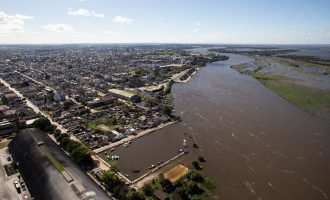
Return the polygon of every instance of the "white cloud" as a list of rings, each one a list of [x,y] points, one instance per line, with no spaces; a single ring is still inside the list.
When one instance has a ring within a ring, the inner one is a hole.
[[[194,25],[194,27],[193,32],[196,33],[200,31],[201,23],[200,22],[196,22]]]
[[[24,20],[28,20],[33,19],[33,17],[25,15],[20,14],[12,15],[8,15],[4,12],[0,12],[0,33],[9,33],[20,32],[24,32]]]
[[[130,24],[133,20],[132,19],[121,16],[115,16],[113,20],[111,20],[115,23],[122,24]]]
[[[68,15],[73,16],[84,16],[100,18],[104,18],[104,14],[102,13],[97,12],[95,11],[91,11],[84,9],[80,9],[73,11],[75,10],[69,9],[68,14]]]
[[[197,28],[192,31],[195,33],[196,33],[200,31],[200,30],[201,29]]]
[[[71,25],[63,24],[48,24],[48,25],[41,27],[44,29],[48,31],[55,32],[65,32],[63,33],[73,32],[73,27]]]

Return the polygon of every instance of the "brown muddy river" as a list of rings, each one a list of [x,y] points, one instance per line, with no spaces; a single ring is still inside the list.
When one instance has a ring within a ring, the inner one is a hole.
[[[310,115],[286,101],[249,76],[242,75],[230,68],[231,65],[249,61],[248,57],[237,55],[230,55],[230,60],[211,64],[199,71],[195,77],[187,84],[174,84],[173,93],[175,105],[175,113],[182,116],[183,122],[167,128],[133,142],[129,148],[115,150],[121,154],[120,168],[129,172],[134,167],[146,168],[155,159],[165,159],[175,155],[177,150],[182,144],[182,138],[186,138],[188,134],[192,134],[200,147],[200,153],[208,160],[204,165],[204,172],[214,180],[217,186],[216,192],[221,199],[258,199],[272,199],[325,200],[330,198],[330,125]]]

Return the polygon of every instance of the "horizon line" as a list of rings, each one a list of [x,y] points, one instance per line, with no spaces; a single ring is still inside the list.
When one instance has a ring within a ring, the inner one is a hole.
[[[72,43],[0,43],[0,46],[24,45],[41,45],[39,46],[46,45],[55,45],[53,46],[60,45],[120,45],[124,44],[127,45],[164,45],[168,44],[173,45],[288,45],[292,46],[295,45],[299,46],[308,45],[330,46],[330,43],[198,43],[178,42],[96,42],[94,43],[74,42]]]

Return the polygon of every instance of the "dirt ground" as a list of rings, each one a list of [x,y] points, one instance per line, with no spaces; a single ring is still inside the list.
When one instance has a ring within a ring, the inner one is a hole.
[[[174,183],[180,179],[182,177],[188,173],[189,169],[186,167],[180,164],[170,170],[164,174],[164,176],[165,178],[170,180],[173,184]]]

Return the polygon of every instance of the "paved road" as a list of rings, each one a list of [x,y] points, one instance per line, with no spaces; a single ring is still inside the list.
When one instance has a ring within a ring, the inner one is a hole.
[[[5,81],[4,80],[0,78],[0,82],[10,89],[12,91],[17,95],[22,98],[24,98],[26,99],[26,105],[32,109],[35,113],[39,113],[45,117],[47,117],[51,122],[51,123],[57,127],[57,129],[61,130],[62,133],[66,133],[67,131],[67,129],[66,129],[62,126],[56,122],[52,120],[52,118],[47,114],[42,111],[27,98],[23,97],[25,96],[19,92],[19,91],[14,88],[10,86],[10,84]]]

